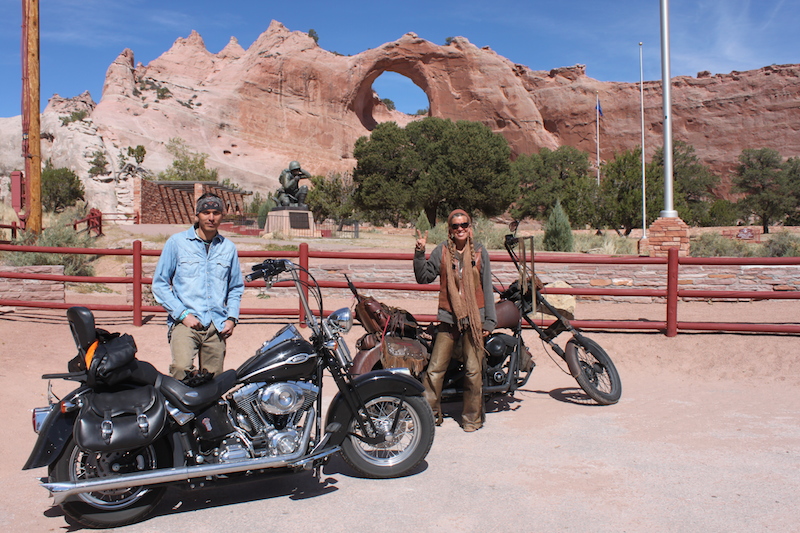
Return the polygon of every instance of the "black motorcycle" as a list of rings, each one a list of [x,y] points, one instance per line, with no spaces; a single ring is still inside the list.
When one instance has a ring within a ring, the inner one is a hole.
[[[526,264],[525,241],[530,240],[529,249],[532,253],[532,238],[520,238],[507,234],[504,245],[520,276],[507,288],[498,291],[500,299],[496,302],[497,328],[486,339],[484,345],[486,355],[483,379],[483,394],[510,394],[526,384],[535,365],[522,336],[523,320],[567,364],[570,373],[588,396],[601,405],[615,404],[621,396],[621,380],[613,362],[602,347],[575,329],[561,312],[548,302],[541,292],[542,284],[534,273],[533,264]],[[407,367],[419,380],[429,360],[436,333],[436,324],[421,326],[413,316],[405,310],[388,306],[370,297],[359,294],[354,284],[348,278],[348,283],[357,300],[356,316],[367,332],[355,343],[358,350],[354,357],[353,373],[363,373],[382,368]],[[442,398],[460,398],[463,393],[463,379],[466,371],[457,350],[445,375]],[[537,308],[556,318],[548,327],[539,326],[530,316]],[[554,342],[562,332],[569,332],[572,336],[563,349]],[[516,251],[521,242],[522,246],[521,255]]]
[[[255,266],[247,281],[264,278],[269,286],[284,272],[289,273],[299,294],[311,335],[307,341],[294,325],[287,325],[236,370],[227,370],[204,383],[187,384],[160,373],[149,363],[135,359],[136,346],[132,338],[97,329],[90,309],[71,307],[66,313],[79,353],[70,363],[68,373],[46,375],[42,378],[78,381],[80,386],[60,400],[51,398],[49,407],[34,409],[34,429],[40,435],[24,469],[48,466],[48,476],[43,483],[67,516],[88,527],[115,527],[144,519],[160,501],[168,482],[203,481],[245,473],[285,470],[314,470],[316,474],[331,455],[339,451],[346,462],[361,475],[381,479],[409,474],[428,455],[434,436],[434,419],[418,381],[411,378],[407,370],[382,370],[353,377],[349,371],[353,361],[342,337],[353,324],[351,309],[343,308],[318,321],[302,289],[308,289],[319,305],[319,318],[323,310],[320,287],[308,272],[288,260],[268,260]],[[323,371],[328,370],[339,389],[322,421]]]

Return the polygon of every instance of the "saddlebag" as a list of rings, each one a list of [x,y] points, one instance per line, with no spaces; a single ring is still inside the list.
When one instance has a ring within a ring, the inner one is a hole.
[[[384,368],[408,368],[415,377],[419,377],[429,361],[429,355],[422,343],[415,339],[390,335],[385,335],[382,340],[381,362]]]
[[[116,392],[94,393],[87,396],[81,409],[73,431],[73,435],[78,446],[86,450],[104,452],[136,448],[149,444],[155,440],[165,426],[166,418],[165,401],[160,392],[151,385]]]

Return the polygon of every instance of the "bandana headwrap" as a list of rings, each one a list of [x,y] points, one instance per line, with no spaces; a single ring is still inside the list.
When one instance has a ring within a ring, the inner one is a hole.
[[[199,200],[196,207],[196,215],[206,210],[216,210],[224,213],[224,208],[223,203],[221,199],[215,196],[208,196]]]
[[[453,221],[451,220],[457,216],[468,218],[466,219],[470,222],[471,222],[471,218],[464,210],[460,209],[455,209],[448,215],[447,220],[448,226]]]

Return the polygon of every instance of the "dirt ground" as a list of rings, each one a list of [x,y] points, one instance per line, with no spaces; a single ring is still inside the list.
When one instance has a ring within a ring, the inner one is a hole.
[[[659,333],[587,332],[613,357],[623,382],[622,400],[615,406],[592,406],[571,377],[562,372],[530,331],[525,337],[537,363],[531,380],[512,397],[496,397],[487,407],[487,424],[481,431],[469,435],[458,428],[459,403],[445,405],[449,416],[438,430],[432,450],[417,474],[394,480],[359,479],[337,456],[325,467],[320,481],[307,474],[271,478],[262,476],[240,484],[214,486],[194,491],[172,487],[154,517],[121,531],[205,531],[257,529],[261,531],[348,531],[358,524],[369,524],[372,531],[399,527],[412,531],[797,531],[800,517],[800,428],[797,337],[780,335],[682,334],[670,339]],[[46,405],[46,382],[39,378],[42,373],[64,371],[75,350],[62,312],[17,308],[0,314],[0,385],[3,391],[6,433],[0,444],[0,525],[4,531],[54,531],[75,530],[36,481],[46,470],[20,471],[36,439],[30,424],[30,408]],[[165,372],[170,358],[163,315],[138,328],[122,313],[97,312],[98,326],[134,335],[141,357]],[[238,366],[281,325],[275,321],[245,317],[230,341],[227,365]],[[774,302],[715,304],[723,314],[798,317],[798,304]],[[635,307],[635,314],[646,315],[648,305],[586,304],[578,307],[579,314],[620,313],[619,307]],[[708,303],[681,310],[687,320],[701,319],[708,311]],[[60,395],[70,390],[67,382],[54,382],[54,391]],[[360,333],[357,326],[348,338],[350,345]]]
[[[524,336],[537,364],[530,381],[512,397],[495,397],[487,406],[487,425],[477,433],[465,434],[458,425],[459,403],[446,404],[447,418],[437,431],[432,450],[417,472],[400,480],[359,479],[338,456],[324,467],[320,480],[307,473],[277,477],[255,477],[237,484],[215,484],[198,490],[171,487],[153,518],[119,530],[135,532],[250,530],[270,532],[380,530],[483,532],[516,531],[670,532],[677,531],[800,531],[800,398],[798,338],[792,335],[682,333],[672,339],[655,332],[586,331],[609,352],[621,375],[623,390],[620,402],[612,406],[593,406],[571,377],[560,368],[531,331]],[[81,528],[68,522],[37,482],[47,469],[20,470],[35,442],[30,419],[30,408],[47,405],[46,384],[40,374],[64,371],[75,350],[63,312],[8,307],[0,311],[0,381],[4,402],[4,437],[0,443],[0,526],[5,531],[73,531]],[[771,301],[743,303],[680,303],[679,320],[798,322],[800,302]],[[97,326],[134,335],[140,357],[165,372],[169,361],[164,315],[155,315],[139,328],[123,313],[97,312]],[[237,367],[281,326],[281,320],[245,317],[230,340],[226,367]],[[664,306],[639,304],[579,303],[575,318],[663,319]],[[431,313],[432,301],[391,301],[416,313]],[[254,299],[243,306],[286,306],[279,300]],[[53,382],[54,392],[60,395],[71,389],[67,382]],[[362,331],[358,325],[347,337],[350,347]],[[350,302],[326,302],[329,310]]]

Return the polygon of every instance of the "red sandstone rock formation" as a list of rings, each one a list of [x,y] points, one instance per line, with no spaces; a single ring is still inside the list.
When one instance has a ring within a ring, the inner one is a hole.
[[[394,120],[403,125],[418,118],[387,110],[372,90],[372,82],[386,70],[407,76],[428,95],[431,116],[481,121],[506,137],[516,155],[570,144],[595,156],[595,96],[599,95],[604,113],[600,126],[601,159],[610,160],[614,153],[640,145],[639,84],[602,82],[586,77],[583,65],[536,72],[458,37],[443,47],[409,33],[394,41],[349,57],[322,50],[306,33],[292,32],[276,21],[246,51],[234,39],[216,55],[208,51],[198,33],[177,40],[170,50],[147,65],[135,65],[133,52],[125,49],[108,69],[102,99],[91,114],[91,123],[113,163],[119,151],[142,143],[148,151],[145,166],[158,172],[172,161],[163,147],[171,137],[182,137],[193,150],[209,154],[209,165],[218,168],[220,176],[253,191],[270,192],[276,188],[278,174],[292,160],[298,160],[314,175],[350,171],[355,165],[352,154],[354,142],[381,121]],[[700,158],[727,179],[742,148],[773,147],[785,157],[800,155],[800,65],[784,65],[722,75],[674,78],[673,83],[673,137],[692,144]],[[649,157],[662,142],[661,81],[645,83],[646,147]],[[55,139],[69,133],[55,124]]]

